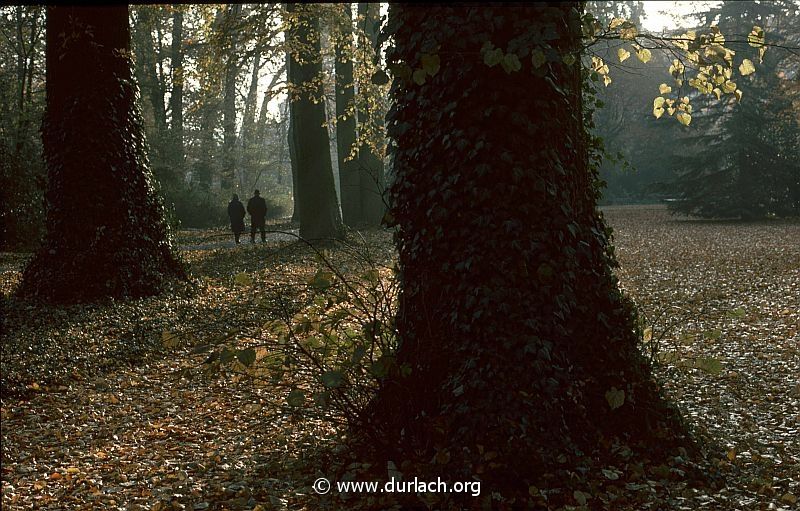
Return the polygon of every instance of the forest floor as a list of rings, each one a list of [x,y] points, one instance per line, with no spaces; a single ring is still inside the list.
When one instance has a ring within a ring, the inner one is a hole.
[[[321,264],[319,254],[287,234],[271,234],[266,243],[234,245],[227,230],[182,231],[176,239],[192,272],[192,284],[177,285],[162,296],[132,301],[53,308],[22,302],[10,297],[28,254],[0,254],[0,280],[4,312],[0,366],[2,445],[2,509],[247,510],[347,508],[346,503],[318,499],[310,488],[314,479],[331,473],[342,431],[328,422],[294,414],[287,408],[285,388],[257,384],[232,372],[204,370],[206,354],[194,353],[196,344],[261,326],[281,313],[275,304],[301,311],[313,298],[313,279]],[[725,479],[723,487],[694,489],[671,467],[612,467],[593,477],[605,480],[597,492],[576,492],[573,509],[797,509],[800,496],[800,223],[779,221],[751,223],[711,222],[671,218],[661,207],[607,207],[606,217],[615,230],[621,284],[637,303],[645,326],[645,350],[656,362],[656,374],[700,438],[712,439],[707,453]],[[372,232],[351,236],[347,249],[328,247],[324,255],[345,273],[359,271],[352,254],[368,250],[376,264],[391,264],[394,253],[389,232]]]

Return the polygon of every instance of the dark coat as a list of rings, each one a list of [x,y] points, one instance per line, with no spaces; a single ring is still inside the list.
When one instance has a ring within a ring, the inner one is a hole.
[[[228,206],[228,214],[231,225],[231,230],[235,233],[242,233],[244,230],[244,220],[246,213],[243,204],[238,200],[231,200]]]
[[[252,225],[259,226],[264,225],[267,209],[266,202],[264,198],[260,196],[255,196],[249,199],[247,207],[247,211],[251,216]]]

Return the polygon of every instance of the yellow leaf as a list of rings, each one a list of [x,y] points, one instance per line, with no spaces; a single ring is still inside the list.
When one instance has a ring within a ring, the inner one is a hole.
[[[651,59],[652,55],[649,49],[644,48],[637,51],[636,54],[640,61],[644,63],[648,63]]]
[[[421,54],[421,62],[422,68],[428,75],[433,76],[437,73],[440,67],[440,60],[439,55]]]
[[[735,459],[736,455],[736,449],[734,448],[732,448],[727,451],[727,459],[728,457],[729,461],[733,461]]]
[[[71,467],[66,470],[66,472],[69,474],[76,474],[80,472],[79,468]]]
[[[246,286],[253,284],[253,280],[251,276],[245,272],[239,272],[234,278],[234,282],[239,285]]]
[[[723,92],[730,94],[730,93],[734,93],[736,89],[736,85],[734,82],[728,81],[723,84],[722,89]]]
[[[521,68],[521,64],[517,55],[513,53],[508,53],[502,58],[501,65],[506,72],[510,74],[512,72],[519,71]]]
[[[721,94],[722,94],[721,90],[719,88],[715,88],[714,87],[713,92],[716,96],[718,100],[721,98]]]
[[[737,100],[737,101],[741,101],[743,94],[743,92],[742,91],[737,89],[734,93]]]
[[[643,339],[646,343],[652,340],[652,328],[648,327],[643,332]]]
[[[178,333],[173,333],[168,330],[164,330],[162,333],[162,343],[163,347],[168,348],[173,348],[179,345],[180,341],[180,337]]]
[[[612,81],[610,77],[606,74],[604,74],[603,77],[603,81],[605,86],[607,87]]]
[[[638,33],[636,27],[631,23],[626,23],[620,31],[620,38],[624,40],[634,40]]]
[[[664,83],[662,83],[661,85],[660,83],[659,90],[660,94],[666,94],[672,91],[671,87],[668,85]]]
[[[665,98],[660,96],[654,99],[653,104],[654,109],[662,107],[665,102]]]
[[[677,120],[682,124],[686,126],[690,125],[691,119],[691,115],[685,112],[679,112],[676,116]]]
[[[653,115],[658,119],[663,115],[664,111],[664,109],[660,107],[653,109]]]
[[[537,48],[532,52],[531,57],[531,61],[534,68],[538,68],[542,66],[546,62],[546,58],[544,54],[541,50]],[[573,62],[574,64],[574,59]]]
[[[613,387],[605,393],[605,397],[611,409],[613,410],[620,407],[624,404],[625,400],[625,390],[619,390]]]
[[[783,494],[781,498],[781,501],[785,503],[793,505],[797,503],[798,499],[794,494],[790,493],[786,492],[788,493]]]
[[[671,116],[676,112],[676,109],[672,107],[670,107],[667,109],[667,113]]]
[[[622,25],[627,20],[620,18],[613,18],[609,25],[609,30],[613,30]]]
[[[739,68],[740,73],[744,76],[746,76],[755,72],[755,68],[752,62],[748,59],[744,59],[740,65]]]
[[[624,62],[626,60],[631,56],[630,52],[623,48],[620,48],[617,50],[617,54],[620,62]]]

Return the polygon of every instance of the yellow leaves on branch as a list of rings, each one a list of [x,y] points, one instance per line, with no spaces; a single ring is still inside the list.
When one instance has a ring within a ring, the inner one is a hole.
[[[623,48],[620,48],[617,50],[617,54],[620,62],[624,62],[626,60],[630,57],[631,53]]]
[[[744,76],[746,76],[755,72],[755,68],[752,62],[748,59],[744,59],[740,65],[739,68],[740,73]]]

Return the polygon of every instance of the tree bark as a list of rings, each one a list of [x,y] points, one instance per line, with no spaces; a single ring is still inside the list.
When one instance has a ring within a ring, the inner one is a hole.
[[[421,55],[436,53],[442,66],[422,84],[396,77],[392,86],[394,106],[388,118],[397,178],[391,190],[392,213],[399,226],[397,236],[402,292],[396,324],[400,343],[394,362],[361,428],[385,442],[376,466],[385,467],[386,460],[416,460],[413,473],[448,474],[453,480],[478,474],[492,490],[527,501],[529,485],[544,483],[547,474],[565,475],[580,451],[607,461],[613,440],[656,450],[670,443],[658,435],[680,435],[681,429],[663,405],[637,346],[637,328],[632,307],[621,295],[611,269],[615,263],[606,228],[596,208],[595,170],[590,169],[582,117],[580,63],[549,62],[544,73],[534,71],[528,58],[516,73],[484,64],[481,49],[487,41],[507,51],[509,41],[545,31],[556,35],[549,42],[557,54],[579,53],[578,2],[508,6],[416,6],[392,3],[388,29],[396,44],[387,56],[388,64],[422,70]],[[624,403],[612,410],[608,396],[618,399],[624,390]]]
[[[349,157],[356,141],[355,95],[354,88],[353,63],[352,59],[353,49],[352,6],[348,3],[340,6],[342,12],[337,37],[335,67],[335,90],[337,123],[336,130],[342,214],[344,223],[353,228],[362,222],[361,201],[358,159]]]
[[[290,55],[289,80],[300,93],[290,105],[291,127],[290,131],[296,157],[297,173],[297,187],[295,193],[300,204],[300,236],[310,240],[339,238],[343,235],[341,215],[335,189],[324,105],[322,101],[321,83],[318,79],[321,72],[320,52],[319,21],[313,5],[297,4],[286,4],[286,12],[293,15],[291,27],[286,34],[287,40],[295,44],[296,50]]]
[[[137,38],[137,77],[152,109],[159,144],[166,134],[167,122],[166,124],[165,89],[159,78],[157,70],[158,58],[155,48],[155,43],[152,34],[155,15],[153,11],[156,7],[144,5],[138,8],[138,21],[135,31]]]
[[[371,226],[380,226],[386,209],[384,199],[385,183],[383,157],[375,152],[368,144],[362,143],[358,155],[361,213],[362,221]],[[365,38],[361,41],[364,46],[363,53],[371,58],[375,57],[378,34],[374,27],[379,20],[379,3],[358,3],[358,12],[363,24],[362,28]],[[362,110],[359,114],[360,131],[364,130],[368,122],[378,124],[372,132],[382,132],[383,114],[379,112],[369,114]]]
[[[239,3],[228,6],[225,22],[227,32],[226,37],[227,42],[225,60],[226,60],[223,105],[223,149],[221,183],[221,187],[224,192],[230,190],[235,181],[236,160],[235,155],[236,137],[236,83],[239,72],[237,52],[238,40],[238,25],[241,15],[242,7]]]
[[[287,118],[287,142],[292,179],[292,189],[293,211],[291,219],[291,223],[299,223],[301,218],[300,213],[301,209],[299,188],[298,181],[298,169],[297,150],[295,142],[294,124],[292,118],[292,100],[290,96],[287,100],[288,113]],[[287,82],[291,82],[291,54],[287,51],[286,60],[286,68]]]
[[[173,254],[162,207],[154,189],[146,154],[141,115],[136,104],[136,90],[129,59],[130,37],[127,6],[103,7],[51,7],[47,10],[46,33],[46,112],[42,128],[45,158],[48,171],[47,206],[47,239],[26,267],[18,291],[19,295],[54,302],[82,302],[108,297],[136,297],[158,293],[168,278],[185,276],[183,268]]]
[[[184,140],[183,105],[184,77],[183,52],[183,15],[182,6],[173,5],[171,53],[171,71],[172,91],[170,97],[171,124],[170,129],[172,143],[170,153],[172,157],[172,162],[176,167],[176,172],[182,172],[185,157]]]

